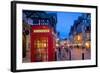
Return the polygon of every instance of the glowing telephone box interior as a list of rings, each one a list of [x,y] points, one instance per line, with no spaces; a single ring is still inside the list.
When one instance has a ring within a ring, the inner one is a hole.
[[[48,51],[48,39],[46,37],[42,38],[44,37],[40,38],[36,38],[34,41],[34,45],[33,43],[34,46],[35,56],[36,61],[47,61],[48,59],[47,53]]]

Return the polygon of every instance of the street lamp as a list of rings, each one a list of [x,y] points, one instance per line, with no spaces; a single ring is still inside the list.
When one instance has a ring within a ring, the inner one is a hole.
[[[56,47],[59,47],[59,45],[60,44],[56,43]]]
[[[85,44],[86,48],[90,48],[90,42],[88,40]]]

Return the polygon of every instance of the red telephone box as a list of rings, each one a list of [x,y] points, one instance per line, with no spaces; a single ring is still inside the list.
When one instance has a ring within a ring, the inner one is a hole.
[[[53,32],[52,28],[49,27],[45,25],[34,25],[30,28],[32,29],[30,36],[31,34],[31,62],[39,62],[50,61],[54,61],[55,59],[55,44],[56,46],[55,41],[53,34],[51,33]]]

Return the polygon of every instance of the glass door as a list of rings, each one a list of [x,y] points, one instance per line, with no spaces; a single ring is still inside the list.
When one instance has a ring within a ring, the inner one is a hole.
[[[35,50],[34,48],[35,52],[35,61],[38,62],[44,61],[48,61],[48,38],[44,37],[40,38],[38,38],[34,40],[34,46]]]

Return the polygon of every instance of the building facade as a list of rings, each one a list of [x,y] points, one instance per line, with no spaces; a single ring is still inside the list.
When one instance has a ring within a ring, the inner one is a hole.
[[[73,26],[72,25],[70,31],[69,35],[69,39],[71,43],[71,46],[74,48],[71,50],[72,54],[71,55],[73,60],[77,59],[75,60],[82,59],[90,59],[91,57],[91,14],[87,13],[83,13],[81,16],[80,15],[76,21],[75,19]]]
[[[86,42],[89,41],[90,42],[91,40],[91,15],[88,13],[84,13],[76,20],[75,20],[73,25],[70,30],[69,37],[70,41],[74,44],[72,45],[78,46],[76,45],[86,47]],[[89,43],[89,44],[90,44],[90,43]]]

